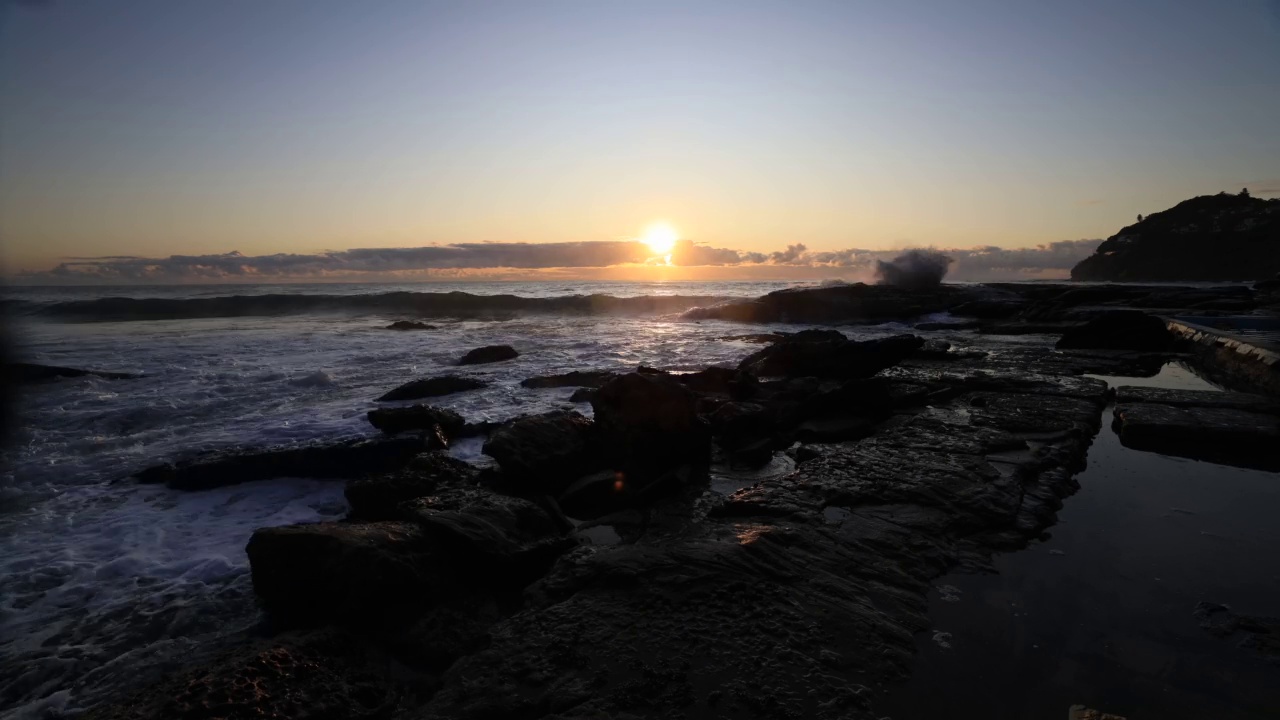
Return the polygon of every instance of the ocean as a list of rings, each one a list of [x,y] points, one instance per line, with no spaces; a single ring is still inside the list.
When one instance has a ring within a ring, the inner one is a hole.
[[[224,448],[297,444],[376,435],[364,417],[378,395],[411,379],[453,372],[489,380],[487,388],[431,400],[473,421],[496,420],[568,406],[573,388],[533,390],[520,387],[522,378],[579,369],[632,369],[641,364],[677,371],[734,363],[760,346],[733,337],[784,328],[679,319],[687,297],[706,302],[762,295],[787,283],[680,283],[658,284],[541,282],[408,285],[325,285],[8,288],[15,359],[43,364],[139,374],[140,379],[64,378],[30,387],[19,399],[0,483],[0,572],[6,579],[0,607],[0,704],[0,718],[39,717],[73,712],[127,682],[139,681],[252,628],[257,621],[243,545],[257,527],[341,517],[346,511],[341,482],[285,478],[190,494],[133,483],[130,474],[148,466]],[[529,301],[595,296],[587,308],[613,307],[601,298],[668,298],[673,304],[654,311],[632,308],[512,311]],[[467,349],[509,343],[522,354],[513,361],[459,368],[453,365]],[[414,315],[368,302],[390,296],[426,313],[434,331],[392,331],[385,325]],[[459,291],[482,297],[516,296],[498,312],[450,311]],[[179,317],[208,313],[183,301],[228,298],[249,315],[234,317]],[[142,310],[160,308],[168,319],[119,322],[115,297],[140,300]],[[456,444],[453,454],[484,465],[479,439]],[[850,334],[869,337],[904,331],[905,325],[862,326]],[[320,307],[261,301],[262,298],[327,298]],[[590,415],[589,403],[572,406]]]

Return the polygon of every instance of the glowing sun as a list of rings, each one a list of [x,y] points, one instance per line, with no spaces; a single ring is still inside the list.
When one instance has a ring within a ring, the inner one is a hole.
[[[655,255],[664,256],[672,252],[679,237],[675,229],[666,223],[655,223],[648,228],[641,239]]]

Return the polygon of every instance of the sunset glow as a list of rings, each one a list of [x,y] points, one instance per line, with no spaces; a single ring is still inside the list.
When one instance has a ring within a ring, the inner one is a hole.
[[[655,223],[648,228],[641,239],[656,256],[666,256],[670,254],[679,238],[677,231],[667,223]]]

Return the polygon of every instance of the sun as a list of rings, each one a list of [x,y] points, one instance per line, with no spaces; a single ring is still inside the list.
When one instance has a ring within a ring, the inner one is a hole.
[[[679,239],[679,235],[673,227],[665,223],[656,223],[648,227],[641,239],[655,255],[664,256],[671,253]]]

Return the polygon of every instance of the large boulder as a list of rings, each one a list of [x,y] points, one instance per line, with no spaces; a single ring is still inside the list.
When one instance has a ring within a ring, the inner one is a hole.
[[[601,387],[592,399],[600,447],[614,468],[623,471],[630,480],[644,482],[682,465],[702,465],[709,462],[711,433],[709,425],[697,413],[697,396],[676,379],[662,374],[643,374],[638,372],[621,376]]]
[[[406,383],[388,392],[376,400],[381,401],[393,401],[410,400],[447,395],[453,393],[485,387],[487,383],[479,379],[450,375],[417,380]]]
[[[432,430],[438,427],[444,437],[451,438],[463,431],[466,424],[464,418],[454,411],[423,404],[400,408],[380,408],[368,411],[367,420],[376,428],[390,434],[411,430]]]
[[[736,399],[748,399],[756,393],[758,382],[756,377],[740,370],[712,366],[701,371],[672,376],[692,391],[699,393],[727,396]]]
[[[372,473],[390,472],[403,466],[420,453],[429,449],[426,439],[414,436],[370,440],[354,440],[328,444],[254,450],[229,450],[190,460],[153,466],[136,473],[134,477],[142,483],[162,483],[173,489],[194,491],[278,477],[333,478],[356,478]]]
[[[401,503],[432,494],[442,487],[464,487],[474,483],[477,469],[465,462],[454,458],[442,452],[431,452],[417,456],[403,469],[389,473],[371,475],[348,481],[345,490],[345,496],[351,508],[351,516],[365,520],[403,519],[404,514],[400,509]]]
[[[810,377],[847,379],[867,377],[899,363],[921,347],[925,341],[918,336],[905,334],[879,339],[857,342],[827,334],[811,335],[799,333],[771,345],[745,358],[739,365],[740,370],[757,376]]]
[[[556,494],[579,476],[600,467],[600,457],[590,442],[592,422],[580,413],[572,411],[554,411],[543,414],[518,418],[493,431],[483,447],[483,452],[496,460],[507,478],[527,491]]]
[[[459,361],[459,365],[485,364],[513,359],[519,356],[518,352],[509,345],[496,345],[477,348],[466,353]]]
[[[406,617],[454,592],[444,559],[421,526],[410,522],[325,522],[266,528],[255,531],[246,548],[254,588],[266,610],[277,624],[287,627],[336,623],[363,626],[377,626]]]
[[[460,579],[469,586],[497,589],[523,586],[544,574],[551,560],[577,543],[563,536],[561,525],[546,511],[529,500],[498,494],[483,488],[455,488],[406,503],[404,507],[406,518],[418,524],[441,550],[447,553]]]
[[[1056,344],[1057,349],[1098,349],[1161,352],[1171,350],[1176,340],[1162,319],[1136,310],[1114,310],[1100,314],[1079,327],[1068,330]]]

